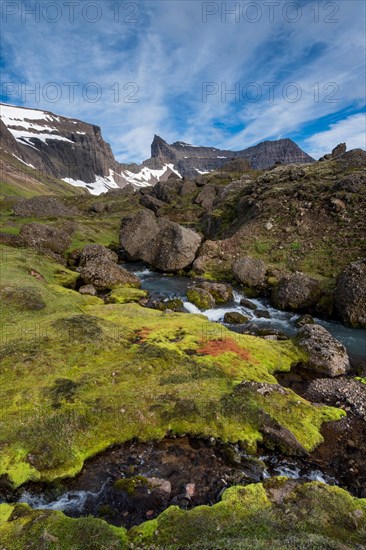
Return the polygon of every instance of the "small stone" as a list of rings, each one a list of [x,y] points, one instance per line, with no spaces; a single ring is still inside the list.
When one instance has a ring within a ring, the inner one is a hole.
[[[272,223],[271,222],[267,222],[265,225],[266,230],[270,231],[274,227]]]

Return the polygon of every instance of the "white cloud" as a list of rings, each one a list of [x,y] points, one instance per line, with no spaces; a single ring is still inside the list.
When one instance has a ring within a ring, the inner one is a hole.
[[[350,116],[345,119],[331,125],[330,126],[329,130],[320,132],[305,140],[310,155],[317,159],[325,154],[330,153],[335,146],[342,142],[346,142],[348,150],[359,148],[366,149],[366,113],[360,113],[355,115]]]
[[[273,24],[264,16],[258,23],[234,22],[232,17],[224,24],[219,16],[211,17],[206,24],[202,23],[202,3],[177,0],[170,2],[150,0],[140,3],[139,23],[116,24],[111,20],[112,12],[95,25],[87,24],[79,18],[72,24],[62,21],[55,24],[33,23],[29,17],[26,24],[12,18],[3,28],[3,47],[6,63],[2,76],[3,81],[14,81],[14,77],[32,87],[36,81],[43,85],[48,82],[98,82],[103,88],[103,100],[95,104],[89,103],[78,94],[74,104],[64,97],[56,105],[43,100],[37,105],[30,96],[27,106],[41,108],[101,125],[104,138],[110,142],[120,161],[140,161],[149,156],[153,133],[159,134],[168,141],[182,140],[194,143],[241,149],[265,139],[274,139],[301,131],[306,136],[306,125],[354,105],[359,109],[364,96],[363,84],[364,64],[364,3],[352,0],[339,3],[338,23],[325,23],[324,19],[330,13],[320,4],[320,23],[314,23],[314,11],[304,5],[302,19],[293,25],[277,15]],[[202,82],[224,83],[229,90],[238,82],[241,87],[253,81],[258,83],[266,93],[264,82],[279,82],[274,103],[264,97],[255,104],[242,99],[236,103],[229,98],[224,102],[218,93],[205,103],[202,99]],[[110,88],[116,81],[122,86],[127,82],[135,82],[139,85],[138,103],[115,103]],[[308,88],[318,81],[321,89],[325,83],[336,82],[338,103],[327,103],[322,88],[320,101],[314,101],[314,92]],[[304,95],[298,103],[288,103],[282,96],[283,86],[292,81],[299,83]],[[231,128],[235,128],[237,133],[233,136]]]

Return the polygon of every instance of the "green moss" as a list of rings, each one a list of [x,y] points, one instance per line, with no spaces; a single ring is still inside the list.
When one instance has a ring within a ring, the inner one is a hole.
[[[233,541],[241,540],[243,545],[237,548],[250,548],[252,540],[255,548],[287,548],[337,548],[336,542],[351,544],[365,542],[366,512],[366,501],[361,499],[357,500],[341,489],[314,482],[302,484],[296,487],[284,478],[270,480],[262,484],[232,487],[223,494],[222,501],[212,506],[200,506],[189,511],[184,511],[175,506],[168,509],[152,522],[147,522],[129,531],[129,537],[135,544],[154,545],[166,548],[176,548],[184,546],[191,548],[205,548],[213,546],[217,548],[233,547]],[[275,492],[284,494],[278,505],[274,496]],[[321,544],[313,545],[314,541]],[[292,541],[292,545],[285,542]],[[301,541],[301,545],[296,544]]]
[[[54,280],[57,284],[70,289],[75,289],[76,285],[77,282],[80,277],[79,273],[64,268],[64,269],[57,271],[55,274]]]
[[[108,295],[108,299],[109,303],[116,304],[123,304],[131,302],[137,302],[141,299],[147,297],[147,292],[139,289],[127,287],[119,287],[114,290]]]
[[[40,541],[57,545],[64,550],[98,550],[104,548],[123,550],[127,548],[155,548],[159,550],[170,550],[186,547],[203,550],[208,547],[221,548],[259,549],[274,548],[280,550],[295,548],[302,550],[340,550],[346,548],[353,548],[366,542],[366,500],[354,498],[344,490],[317,482],[301,483],[282,477],[268,479],[263,483],[231,487],[224,492],[221,501],[212,506],[201,506],[185,511],[176,506],[171,506],[156,518],[133,528],[127,534],[125,529],[112,527],[100,519],[91,518],[71,519],[59,512],[40,510],[33,510],[26,505],[0,505],[0,541],[8,550],[39,549]]]
[[[214,301],[212,296],[206,291],[202,289],[198,288],[189,288],[187,291],[187,296],[188,300],[199,308],[205,310],[211,308]]]
[[[33,550],[38,550],[42,548],[59,548],[63,550],[93,550],[107,548],[113,550],[122,550],[127,548],[127,537],[125,529],[111,526],[102,520],[90,517],[77,519],[72,519],[59,512],[54,512],[42,510],[33,510],[26,505],[16,505],[6,523],[0,524],[0,541],[7,550],[22,550],[26,548]]]
[[[117,480],[114,485],[115,489],[126,492],[128,495],[132,496],[135,492],[138,487],[150,487],[148,479],[143,476],[139,475],[128,478],[125,478]]]
[[[1,267],[1,275],[7,286],[14,288],[29,286],[37,291],[46,305],[41,311],[18,311],[5,305],[1,352],[0,389],[1,444],[0,474],[7,474],[14,485],[18,486],[28,480],[47,480],[74,475],[81,469],[85,459],[114,444],[137,438],[144,440],[160,439],[169,431],[178,434],[189,433],[196,436],[214,437],[231,442],[241,441],[253,452],[261,438],[261,411],[272,409],[271,414],[294,433],[306,448],[311,449],[321,439],[319,433],[321,422],[339,415],[326,407],[313,407],[290,392],[277,403],[262,399],[254,392],[250,400],[250,414],[246,417],[226,405],[232,400],[235,387],[244,380],[276,384],[276,371],[288,371],[305,356],[289,341],[270,341],[246,335],[237,335],[199,315],[160,312],[142,307],[134,303],[105,305],[99,298],[85,296],[56,284],[55,279],[60,267],[39,253],[21,259],[15,249],[6,251],[7,260]],[[238,396],[237,408],[246,410],[246,398]],[[125,296],[136,295],[136,290],[117,289]],[[296,407],[296,400],[301,400],[301,407]]]

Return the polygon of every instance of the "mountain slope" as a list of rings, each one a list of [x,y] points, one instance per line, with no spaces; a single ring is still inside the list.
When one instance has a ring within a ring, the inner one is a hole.
[[[242,158],[249,161],[253,169],[269,169],[277,163],[286,164],[294,163],[299,164],[314,162],[314,159],[305,153],[290,139],[284,139],[276,141],[267,141],[246,149],[239,151],[222,150],[215,148],[190,145],[183,142],[176,142],[170,145],[160,137],[155,135],[151,148],[151,159],[144,162],[145,165],[151,167],[166,163],[173,163],[178,172],[185,177],[192,177],[215,170],[226,164],[233,159]]]
[[[291,140],[268,141],[241,151],[220,150],[216,148],[190,145],[179,141],[170,145],[159,136],[155,136],[151,148],[151,158],[140,164],[122,164],[117,162],[108,143],[104,141],[99,127],[82,121],[54,114],[50,112],[0,104],[0,124],[1,152],[13,156],[27,167],[38,171],[40,178],[50,176],[87,190],[91,193],[97,195],[110,189],[124,187],[130,183],[136,188],[150,186],[168,179],[171,174],[191,178],[220,168],[234,159],[247,159],[254,169],[270,168],[277,163],[308,163],[314,160],[305,153]],[[10,182],[10,176],[4,168],[3,181]]]

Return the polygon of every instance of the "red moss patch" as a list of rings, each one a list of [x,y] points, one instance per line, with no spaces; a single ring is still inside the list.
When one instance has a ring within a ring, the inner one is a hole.
[[[253,357],[252,359],[251,353],[247,349],[240,347],[233,339],[227,338],[223,340],[212,340],[204,343],[202,347],[197,350],[197,353],[204,355],[211,355],[215,357],[223,354],[228,352],[232,352],[242,359],[246,361],[257,362]]]
[[[152,329],[150,328],[144,327],[140,329],[135,331],[135,341],[139,343],[143,343],[152,331]]]

